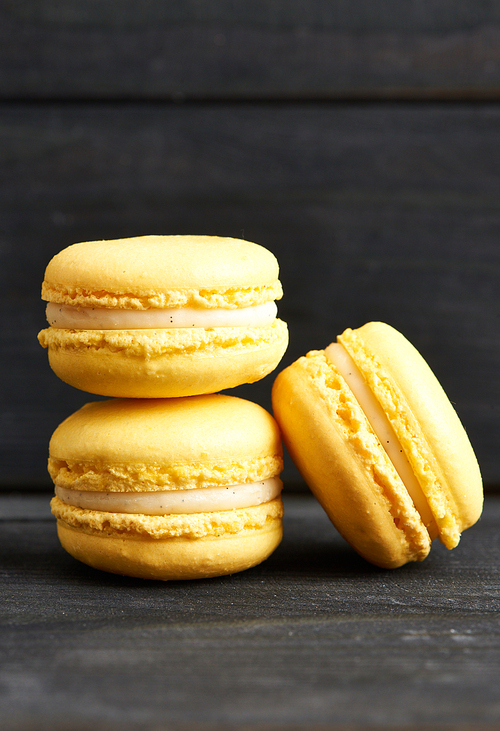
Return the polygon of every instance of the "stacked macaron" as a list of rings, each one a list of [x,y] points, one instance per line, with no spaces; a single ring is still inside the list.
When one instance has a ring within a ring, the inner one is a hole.
[[[283,508],[281,497],[282,446],[278,426],[270,414],[254,403],[215,392],[259,380],[275,369],[289,344],[286,324],[277,318],[276,300],[282,296],[277,259],[262,246],[238,239],[198,236],[146,236],[137,238],[78,243],[57,254],[47,266],[42,291],[50,327],[39,332],[39,342],[48,349],[50,366],[63,381],[84,391],[114,398],[88,404],[64,421],[53,434],[49,449],[49,469],[57,492],[51,503],[62,545],[70,554],[87,564],[114,573],[162,580],[200,578],[232,573],[254,566],[269,556],[281,541]]]

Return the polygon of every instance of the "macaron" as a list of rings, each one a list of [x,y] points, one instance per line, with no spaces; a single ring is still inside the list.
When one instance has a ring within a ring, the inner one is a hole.
[[[276,302],[282,295],[278,263],[274,255],[262,246],[238,239],[207,236],[143,236],[134,238],[85,242],[69,246],[54,257],[47,266],[42,287],[42,299],[47,301],[47,319],[50,326],[38,334],[39,343],[48,350],[50,367],[64,382],[90,393],[116,397],[147,398],[177,397],[216,392],[261,379],[276,368],[288,345],[287,325],[278,318]]]
[[[78,560],[100,570],[138,578],[164,580],[200,579],[235,573],[259,564],[273,552],[281,541],[283,508],[281,497],[282,444],[279,429],[273,417],[259,405],[243,399],[224,395],[202,395],[172,399],[114,399],[89,403],[66,419],[55,431],[50,441],[48,469],[55,485],[55,495],[51,502],[51,511],[57,519],[58,535],[63,548]]]
[[[286,447],[304,479],[339,532],[362,557],[379,567],[393,568],[426,558],[436,537],[450,550],[458,544],[462,532],[478,520],[482,511],[483,495],[481,475],[473,449],[458,416],[428,364],[403,335],[385,323],[371,322],[357,329],[348,329],[325,349],[309,352],[280,373],[274,382],[272,396],[274,414],[280,426]]]

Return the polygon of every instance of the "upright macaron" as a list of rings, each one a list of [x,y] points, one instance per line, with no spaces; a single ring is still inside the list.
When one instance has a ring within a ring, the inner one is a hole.
[[[115,399],[89,403],[66,419],[54,432],[49,447],[49,471],[55,485],[55,495],[51,504],[62,546],[75,558],[97,569],[140,578],[165,580],[196,579],[235,573],[256,565],[268,557],[281,542],[283,506],[281,496],[282,445],[279,429],[271,415],[256,403],[224,395],[203,395],[176,399]]]
[[[381,567],[392,568],[427,557],[433,539],[437,537],[450,549],[459,543],[461,532],[476,522],[481,514],[483,498],[482,480],[476,458],[466,433],[454,409],[433,373],[423,358],[401,333],[384,323],[371,322],[355,330],[348,329],[324,350],[309,352],[279,374],[273,386],[273,409],[292,459],[333,523],[348,542],[367,560]]]
[[[274,255],[262,246],[238,239],[206,236],[143,236],[134,238],[79,243],[64,249],[48,263],[42,287],[42,298],[48,302],[47,317],[50,326],[39,333],[39,342],[47,349],[52,370],[65,382],[87,392],[113,397],[158,398],[213,393],[245,383],[256,382],[276,368],[288,345],[287,325],[277,317],[276,301],[282,297],[278,263]]]

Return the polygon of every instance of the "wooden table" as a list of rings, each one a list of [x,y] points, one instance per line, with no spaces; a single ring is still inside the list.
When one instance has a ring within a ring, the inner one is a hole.
[[[285,539],[275,554],[261,566],[231,577],[191,582],[156,583],[109,575],[79,564],[60,548],[48,506],[49,494],[7,494],[0,496],[1,635],[0,714],[2,731],[91,729],[95,731],[121,729],[307,729],[438,728],[497,729],[500,722],[500,494],[488,494],[481,523],[465,533],[458,548],[450,552],[436,543],[426,561],[391,571],[375,569],[354,554],[335,531],[315,500],[306,493],[286,495]]]

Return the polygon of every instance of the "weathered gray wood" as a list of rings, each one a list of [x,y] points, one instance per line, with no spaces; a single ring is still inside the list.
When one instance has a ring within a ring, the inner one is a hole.
[[[500,86],[500,11],[497,4],[468,0],[458,3],[446,0],[418,3],[402,3],[397,0],[343,0],[279,1],[209,2],[155,0],[139,3],[128,0],[68,0],[64,2],[29,0],[3,0],[0,7],[0,95],[12,98],[133,98],[137,99],[228,98],[456,98],[479,97],[498,98]]]
[[[499,368],[500,200],[500,108],[496,105],[245,105],[50,105],[41,107],[5,105],[0,116],[0,255],[2,347],[0,351],[2,401],[0,481],[3,486],[48,484],[45,466],[48,439],[56,424],[91,397],[62,384],[51,372],[35,335],[44,325],[44,306],[38,297],[44,269],[53,253],[76,241],[153,233],[201,233],[241,236],[269,247],[279,258],[285,293],[279,311],[290,327],[291,343],[282,365],[311,349],[324,347],[346,327],[356,327],[371,319],[385,320],[405,333],[427,358],[452,399],[472,438],[487,484],[499,484],[498,441],[500,422]],[[273,376],[243,389],[239,393],[268,407]]]
[[[282,545],[268,561],[256,568],[231,577],[196,582],[154,583],[102,574],[75,561],[59,547],[52,520],[15,521],[20,505],[0,525],[0,703],[3,731],[27,731],[33,729],[192,729],[328,729],[420,728],[488,729],[497,728],[500,702],[499,557],[500,496],[489,496],[481,523],[464,533],[460,546],[451,552],[436,544],[425,561],[393,571],[378,570],[361,560],[343,542],[313,498],[286,497],[285,533]]]

